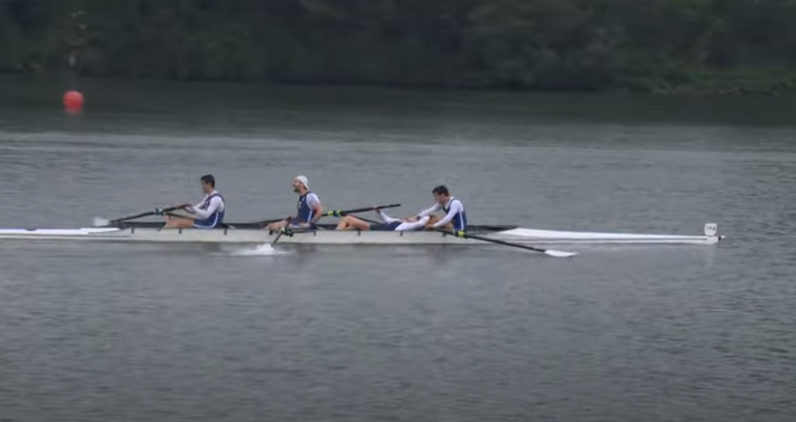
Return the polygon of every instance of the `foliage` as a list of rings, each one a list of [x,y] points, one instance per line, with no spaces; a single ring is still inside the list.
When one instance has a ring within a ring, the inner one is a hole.
[[[79,74],[93,76],[318,83],[350,83],[413,86],[579,90],[625,89],[662,92],[696,82],[710,88],[709,75],[737,75],[714,84],[725,90],[751,79],[750,90],[793,90],[796,71],[796,0],[281,0],[0,0],[0,70],[41,72],[65,69],[72,55]]]

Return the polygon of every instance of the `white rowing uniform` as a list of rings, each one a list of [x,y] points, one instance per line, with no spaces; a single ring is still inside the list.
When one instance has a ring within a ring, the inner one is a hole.
[[[391,217],[379,209],[378,213],[383,224],[375,225],[371,225],[371,230],[400,231],[413,231],[422,229],[427,223],[429,219],[429,216],[421,217],[418,221],[412,222],[405,222],[400,219]]]
[[[215,228],[223,222],[225,211],[225,205],[223,197],[216,190],[206,195],[197,205],[186,207],[186,211],[196,217],[194,220],[194,227],[199,228]]]
[[[466,214],[462,202],[452,196],[448,201],[444,207],[436,203],[430,208],[425,210],[418,214],[418,217],[425,217],[433,214],[441,210],[447,214],[443,218],[433,225],[433,228],[438,228],[452,222],[453,230],[458,231],[466,230],[467,224]]]

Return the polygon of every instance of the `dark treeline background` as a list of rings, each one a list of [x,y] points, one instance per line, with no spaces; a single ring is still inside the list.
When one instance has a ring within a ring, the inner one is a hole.
[[[187,80],[211,80],[378,84],[383,85],[571,90],[627,89],[641,91],[665,92],[683,88],[712,91],[779,91],[796,89],[796,0],[0,0],[0,71],[41,72],[65,70],[71,62],[82,76],[168,78]]]

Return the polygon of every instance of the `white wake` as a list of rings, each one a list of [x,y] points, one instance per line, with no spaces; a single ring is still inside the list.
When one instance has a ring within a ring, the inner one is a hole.
[[[274,249],[271,245],[266,243],[258,245],[252,248],[252,247],[230,251],[227,255],[236,256],[266,256],[281,255],[289,253],[287,252]]]

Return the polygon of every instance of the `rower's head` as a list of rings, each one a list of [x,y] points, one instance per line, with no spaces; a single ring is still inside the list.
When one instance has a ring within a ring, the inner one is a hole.
[[[308,180],[306,176],[302,175],[295,177],[292,184],[295,192],[301,195],[309,191]]]
[[[436,202],[440,205],[445,206],[450,198],[450,194],[446,186],[442,185],[439,185],[432,190],[433,195]]]
[[[202,189],[204,193],[208,194],[212,193],[215,189],[215,179],[213,175],[208,174],[203,176],[200,178]]]

